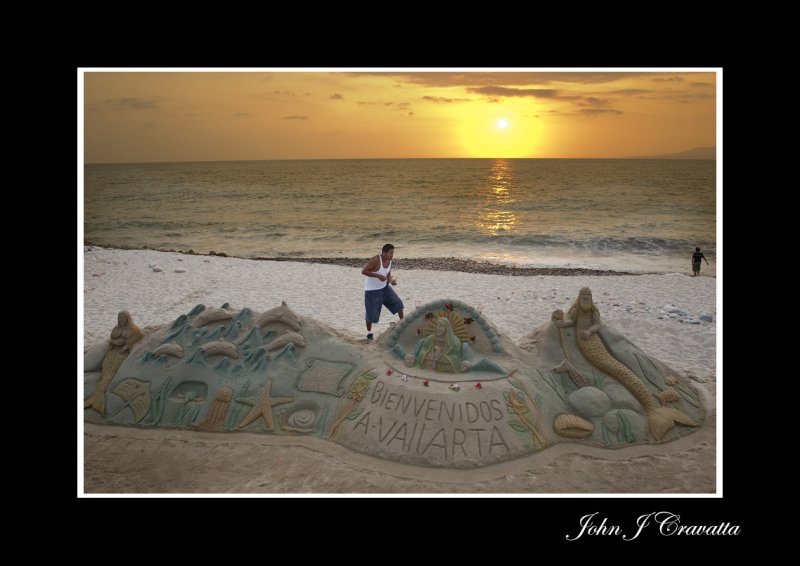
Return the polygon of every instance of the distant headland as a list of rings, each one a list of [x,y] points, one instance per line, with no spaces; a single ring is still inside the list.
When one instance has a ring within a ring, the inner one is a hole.
[[[631,156],[626,159],[711,159],[716,159],[716,147],[696,147],[682,152],[656,155],[642,156]]]

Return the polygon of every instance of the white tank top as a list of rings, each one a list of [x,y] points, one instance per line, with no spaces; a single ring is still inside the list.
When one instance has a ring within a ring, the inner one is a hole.
[[[365,291],[378,290],[383,288],[386,286],[387,282],[374,277],[369,277],[365,276]],[[392,261],[390,260],[388,267],[384,268],[382,260],[379,255],[379,269],[375,273],[386,276],[391,271]]]

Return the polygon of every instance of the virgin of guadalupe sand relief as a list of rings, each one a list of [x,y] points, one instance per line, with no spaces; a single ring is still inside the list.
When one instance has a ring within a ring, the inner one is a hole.
[[[446,378],[446,374],[461,374],[471,371],[478,379],[480,374],[487,374],[485,379],[495,379],[508,373],[507,369],[490,358],[502,356],[503,350],[496,332],[481,314],[473,308],[459,301],[451,300],[439,300],[420,307],[413,311],[391,332],[384,342],[396,356],[403,359],[406,367],[430,378],[440,373],[439,378]]]
[[[483,358],[471,362],[466,359],[473,357],[470,345],[471,337],[464,323],[464,318],[456,312],[448,311],[438,313],[430,319],[422,332],[423,338],[416,343],[413,354],[406,355],[404,359],[406,366],[446,373],[461,373],[473,370],[483,370],[502,374],[506,373],[504,369],[490,360]]]
[[[462,351],[462,339],[455,334],[451,323],[446,314],[432,319],[423,332],[425,337],[418,341],[415,347],[413,355],[409,354],[405,358],[406,365],[410,367],[420,367],[448,373],[456,373],[465,370]],[[463,331],[463,319],[459,315],[458,319],[461,325]],[[463,334],[468,341],[468,334],[465,330]]]

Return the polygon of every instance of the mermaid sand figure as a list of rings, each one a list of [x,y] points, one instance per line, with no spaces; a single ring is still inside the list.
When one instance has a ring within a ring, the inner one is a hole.
[[[554,320],[557,327],[562,328],[575,325],[577,346],[580,351],[588,361],[620,382],[632,393],[646,411],[648,417],[650,432],[657,441],[673,428],[675,422],[690,426],[697,426],[696,422],[690,417],[677,409],[661,406],[634,372],[611,355],[597,333],[601,326],[599,311],[593,301],[591,291],[587,286],[580,290],[579,296],[569,310],[567,320]]]
[[[105,415],[105,392],[113,379],[122,363],[129,354],[132,346],[142,339],[144,334],[133,321],[129,312],[125,310],[118,313],[118,323],[113,329],[108,344],[108,348],[102,363],[101,376],[97,389],[91,397],[85,400],[84,408],[92,408],[96,410],[103,416]]]

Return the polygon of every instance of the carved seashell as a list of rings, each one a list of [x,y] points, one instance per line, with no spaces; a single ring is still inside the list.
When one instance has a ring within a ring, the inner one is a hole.
[[[668,385],[674,385],[677,383],[677,379],[674,375],[668,375],[664,377],[664,382]]]
[[[237,359],[239,358],[239,354],[237,346],[230,342],[223,340],[211,342],[202,345],[201,348],[205,357],[217,355],[221,355]]]
[[[213,322],[230,319],[233,317],[233,313],[220,308],[214,308],[212,307],[201,312],[192,322],[193,326],[198,327],[204,326]]]
[[[289,431],[307,433],[313,431],[313,426],[317,418],[317,414],[313,409],[306,407],[295,411],[286,418],[286,422],[282,429]]]
[[[592,435],[594,428],[592,423],[576,415],[568,414],[559,414],[554,420],[554,428],[560,436],[571,438],[585,438]]]
[[[675,402],[679,400],[679,395],[675,392],[670,390],[666,390],[660,392],[657,396],[660,400],[662,404],[670,403],[671,402]]]
[[[184,351],[183,347],[174,341],[163,345],[153,351],[153,355],[157,357],[163,355],[172,356],[178,358],[184,358]]]

